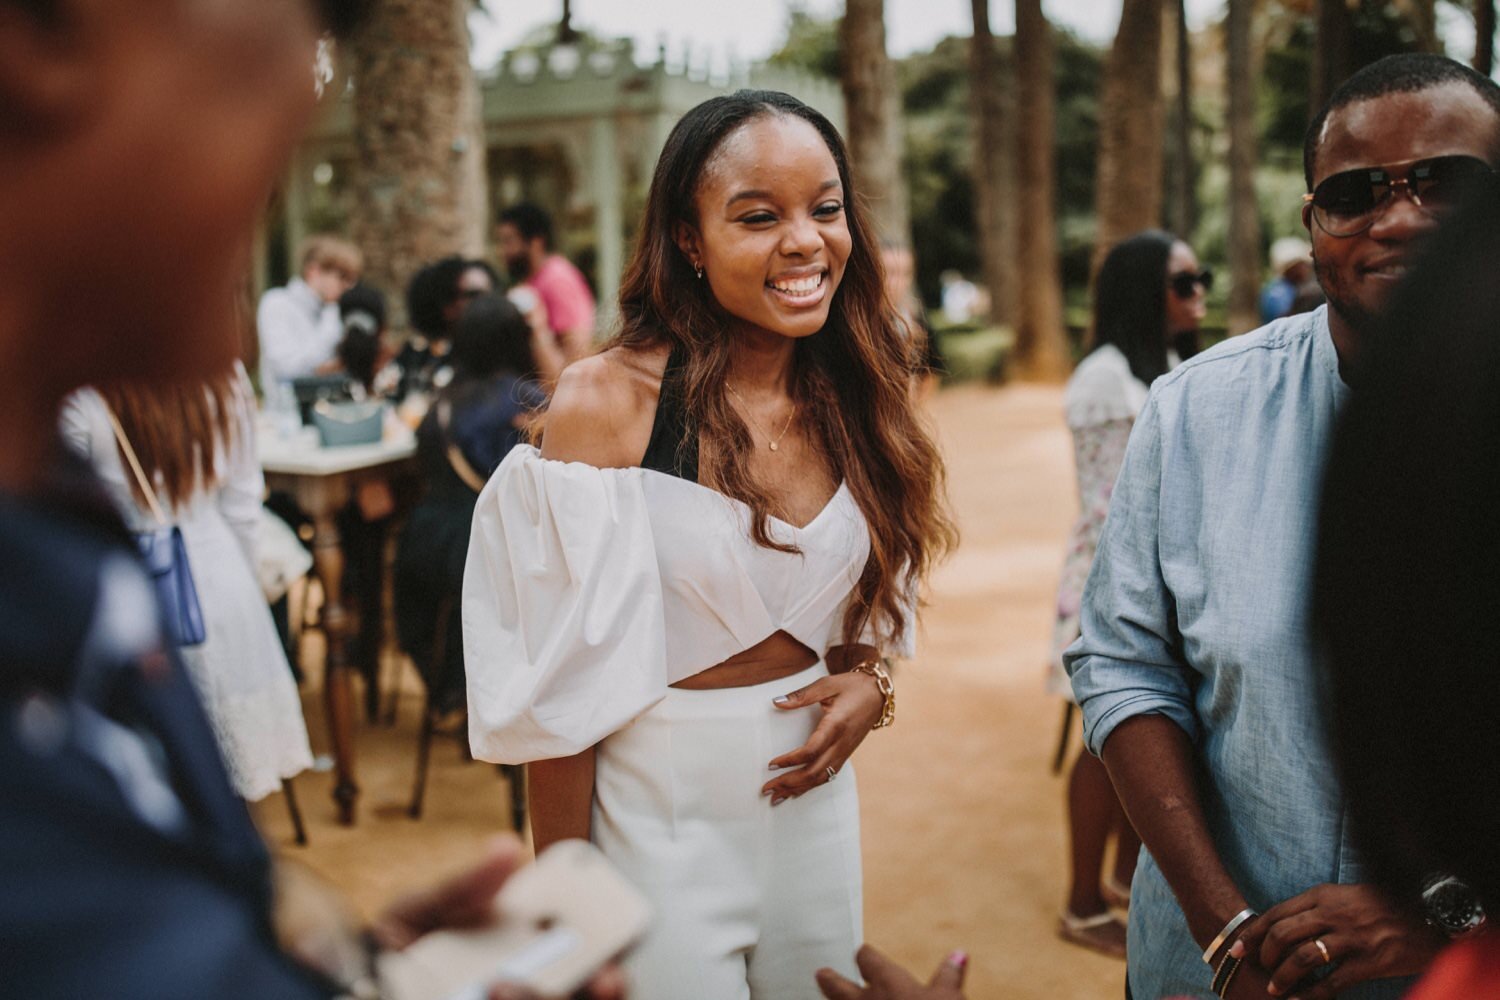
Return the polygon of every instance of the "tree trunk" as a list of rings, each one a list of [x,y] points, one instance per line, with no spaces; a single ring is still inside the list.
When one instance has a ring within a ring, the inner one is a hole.
[[[1185,0],[1177,0],[1175,19],[1176,37],[1175,54],[1175,90],[1173,111],[1171,117],[1171,153],[1169,161],[1169,197],[1167,207],[1167,224],[1178,236],[1190,241],[1196,229],[1198,213],[1197,194],[1198,169],[1192,146],[1193,126],[1191,58],[1191,41],[1188,27]]]
[[[1257,152],[1252,27],[1255,0],[1228,0],[1227,52],[1230,213],[1228,236],[1228,250],[1231,285],[1228,306],[1228,325],[1230,334],[1243,333],[1258,326],[1258,296],[1260,281],[1260,236],[1254,177]]]
[[[1017,378],[1038,381],[1057,381],[1065,378],[1071,366],[1064,328],[1054,206],[1055,148],[1053,45],[1051,30],[1039,0],[1016,0],[1016,25],[1014,55],[1017,101],[1015,213],[1018,223],[1018,244],[1023,250],[1017,256],[1015,343],[1012,370]]]
[[[1478,72],[1487,77],[1494,73],[1494,49],[1496,29],[1496,11],[1495,0],[1475,0],[1476,45],[1473,66]]]
[[[1161,87],[1163,0],[1123,0],[1119,29],[1106,62],[1099,116],[1100,127],[1096,203],[1097,231],[1091,273],[1095,274],[1105,255],[1117,242],[1139,231],[1161,225],[1164,111]]]
[[[366,256],[366,279],[390,295],[394,320],[403,321],[403,293],[412,275],[424,264],[448,254],[480,255],[484,252],[487,206],[480,96],[469,60],[470,41],[466,21],[471,0],[381,0],[353,43],[355,172],[352,235]]]
[[[1443,53],[1442,44],[1437,32],[1435,0],[1407,0],[1406,4],[1416,42],[1416,46],[1419,51],[1431,53]]]
[[[870,208],[879,236],[905,244],[910,238],[908,198],[901,170],[902,148],[899,99],[893,65],[887,55],[883,17],[884,0],[848,0],[840,26],[841,82],[845,100],[847,126],[846,135],[855,185]]]
[[[1317,28],[1312,61],[1312,77],[1310,89],[1309,118],[1315,116],[1327,103],[1333,92],[1353,71],[1353,43],[1354,27],[1347,0],[1316,0]]]
[[[972,0],[973,30],[970,53],[973,154],[972,170],[975,194],[976,226],[984,284],[991,298],[991,321],[1008,324],[1014,317],[1016,273],[1015,235],[1006,196],[1013,186],[1010,134],[1006,127],[1006,102],[993,37],[989,25],[987,0]]]

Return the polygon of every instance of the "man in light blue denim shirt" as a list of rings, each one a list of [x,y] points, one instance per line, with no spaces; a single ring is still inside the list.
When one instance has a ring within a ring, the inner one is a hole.
[[[1085,595],[1081,638],[1065,656],[1091,751],[1101,754],[1147,850],[1134,881],[1129,928],[1129,990],[1137,1000],[1216,994],[1227,997],[1398,998],[1443,942],[1437,934],[1370,888],[1347,828],[1342,793],[1326,740],[1319,665],[1307,633],[1309,585],[1323,462],[1363,332],[1403,273],[1407,258],[1464,178],[1500,163],[1500,88],[1441,56],[1407,56],[1369,66],[1341,87],[1311,128],[1306,167],[1314,199],[1303,209],[1328,307],[1282,320],[1213,348],[1158,380],[1134,429]]]

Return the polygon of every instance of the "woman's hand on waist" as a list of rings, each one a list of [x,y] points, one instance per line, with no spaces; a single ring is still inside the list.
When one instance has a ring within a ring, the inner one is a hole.
[[[867,674],[846,672],[821,678],[813,683],[774,700],[777,709],[788,711],[806,710],[816,705],[823,708],[823,716],[804,746],[769,761],[770,770],[782,772],[764,785],[761,794],[771,797],[773,806],[788,798],[796,797],[832,781],[881,716],[886,698],[880,691],[876,679]]]

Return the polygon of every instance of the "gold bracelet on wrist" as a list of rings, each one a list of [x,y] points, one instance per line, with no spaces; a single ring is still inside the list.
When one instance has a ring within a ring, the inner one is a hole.
[[[849,673],[864,673],[875,679],[878,689],[885,700],[881,716],[871,729],[885,728],[893,724],[895,716],[895,689],[889,673],[879,660],[865,660],[849,669]]]

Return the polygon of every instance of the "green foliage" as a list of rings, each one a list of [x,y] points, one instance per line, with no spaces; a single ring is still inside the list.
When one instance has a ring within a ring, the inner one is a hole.
[[[1259,101],[1261,142],[1268,155],[1299,165],[1306,126],[1315,110],[1309,106],[1310,79],[1317,34],[1313,16],[1275,2],[1267,9],[1269,42],[1261,79]],[[1363,0],[1352,10],[1354,34],[1351,70],[1356,70],[1387,55],[1418,50],[1419,41],[1410,21],[1394,0]]]
[[[947,37],[927,53],[912,54],[897,65],[905,115],[905,165],[909,184],[918,287],[926,302],[937,302],[940,272],[954,268],[972,276],[980,271],[974,216],[974,193],[971,169],[973,153],[968,37]],[[1055,30],[1057,172],[1055,177],[1060,246],[1065,276],[1086,281],[1093,212],[1099,88],[1102,74],[1102,53],[1065,30]],[[1003,81],[1013,73],[1011,38],[995,39],[998,72]]]
[[[902,100],[905,145],[903,164],[909,187],[918,288],[926,302],[935,304],[939,296],[939,273],[952,268],[974,276],[980,269],[974,220],[974,193],[971,169],[973,142],[970,104],[969,37],[944,37],[932,50],[897,61],[896,69]],[[1086,281],[1093,213],[1099,87],[1102,76],[1102,52],[1063,29],[1055,29],[1057,192],[1059,236],[1065,276]],[[839,65],[837,20],[822,20],[799,4],[789,9],[786,44],[768,61],[836,77]],[[1012,70],[1010,37],[995,39],[1000,79],[1009,80]]]
[[[787,18],[787,39],[783,46],[766,61],[770,64],[798,68],[835,79],[841,74],[838,44],[838,19],[821,19],[808,11],[804,3],[788,3]]]

